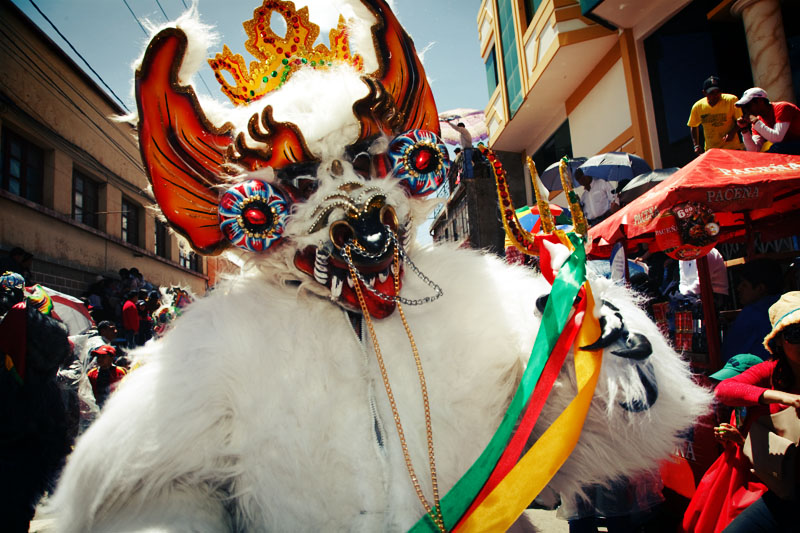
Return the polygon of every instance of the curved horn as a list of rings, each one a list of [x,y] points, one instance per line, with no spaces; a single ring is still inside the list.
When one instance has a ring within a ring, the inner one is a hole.
[[[233,142],[232,125],[227,123],[218,129],[207,120],[200,107],[193,89],[178,83],[178,72],[186,51],[187,37],[181,30],[170,28],[162,31],[153,38],[148,46],[141,66],[136,73],[136,95],[139,117],[138,125],[141,155],[156,199],[164,215],[175,230],[186,238],[198,253],[214,255],[222,251],[227,242],[219,226],[218,213],[218,193],[212,188],[223,183],[227,152]]]
[[[588,226],[579,199],[572,186],[572,178],[569,174],[566,156],[560,160],[559,171],[563,189],[569,205],[573,221],[573,226],[576,233],[585,237],[588,235]]]
[[[522,227],[515,211],[506,179],[506,173],[495,153],[483,145],[477,147],[487,159],[495,180],[499,203],[502,213],[502,221],[505,232],[512,244],[523,253],[530,255],[538,255],[538,249],[531,234]]]
[[[532,184],[539,212],[541,223],[543,233],[553,233],[555,230],[555,223],[550,208],[549,203],[544,198],[539,187],[539,177],[533,160],[528,155],[527,159],[527,163]]]
[[[650,377],[653,373],[652,365],[647,363],[649,372],[645,373],[639,365],[636,370],[645,390],[645,397],[644,401],[637,399],[630,402],[620,402],[619,405],[624,409],[630,412],[642,412],[648,409],[654,405],[658,397],[658,388],[654,377]]]
[[[362,0],[363,4],[375,15],[377,22],[372,29],[379,69],[363,79],[371,89],[369,95],[354,104],[353,109],[361,124],[360,142],[381,133],[391,135],[396,132],[421,129],[440,134],[439,120],[434,98],[412,40],[404,30],[384,0]]]
[[[621,357],[637,360],[644,360],[652,354],[652,346],[648,339],[644,335],[637,333],[628,333],[625,343],[627,348],[610,352]]]

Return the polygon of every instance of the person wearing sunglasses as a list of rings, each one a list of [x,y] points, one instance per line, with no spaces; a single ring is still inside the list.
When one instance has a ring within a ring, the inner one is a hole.
[[[762,415],[777,413],[789,407],[800,409],[800,290],[783,294],[779,300],[768,309],[772,329],[764,338],[764,347],[772,354],[772,359],[752,367],[741,374],[722,381],[716,388],[715,394],[722,403],[735,407],[748,407],[743,430],[748,431],[753,422]],[[773,492],[768,492],[742,512],[724,531],[730,533],[768,531],[797,531],[798,525],[797,509],[799,503],[796,490],[795,495],[791,500],[778,498]]]

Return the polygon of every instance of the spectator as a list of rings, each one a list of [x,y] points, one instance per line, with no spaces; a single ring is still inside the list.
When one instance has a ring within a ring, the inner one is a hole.
[[[464,179],[473,179],[473,174],[472,156],[473,154],[473,141],[470,133],[463,122],[459,122],[456,126],[448,121],[447,124],[460,133],[460,142],[463,153],[463,170],[462,175]]]
[[[736,106],[742,108],[743,116],[738,122],[739,126],[743,128],[743,135],[744,143],[748,151],[761,151],[765,142],[770,141],[772,145],[767,151],[773,153],[779,153],[800,155],[800,109],[794,104],[787,102],[776,102],[770,103],[766,91],[757,87],[746,90],[741,99],[736,102]]]
[[[747,507],[758,499],[768,489],[750,471],[749,461],[741,454],[745,436],[744,424],[746,409],[742,407],[736,407],[727,418],[731,422],[718,424],[714,429],[714,436],[724,447],[723,452],[702,477],[684,515],[682,530],[688,533],[716,533],[722,530]],[[708,377],[718,383],[738,375],[751,367],[763,362],[762,358],[749,354],[738,354],[729,360],[721,370]]]
[[[725,404],[736,407],[747,407],[748,411],[744,423],[745,430],[749,430],[753,422],[761,416],[777,413],[791,407],[800,410],[800,394],[796,394],[800,380],[800,291],[795,291],[784,294],[769,310],[771,329],[762,342],[774,359],[754,366],[740,375],[723,381],[716,389],[716,397]],[[742,533],[784,531],[798,531],[797,509],[800,501],[796,492],[793,498],[784,499],[769,490],[739,515],[724,531],[731,533]]]
[[[125,302],[122,307],[122,323],[128,350],[136,347],[136,336],[139,330],[139,314],[137,306],[138,296],[137,291],[130,291],[127,293]]]
[[[114,391],[119,381],[125,376],[126,372],[123,368],[116,366],[113,361],[116,356],[116,350],[111,346],[107,345],[103,345],[91,351],[91,355],[97,358],[97,366],[88,372],[88,376],[98,406],[102,408],[109,395]]]
[[[717,249],[713,248],[707,255],[709,274],[714,298],[715,308],[720,309],[727,298],[729,292],[729,288],[727,270],[724,259]],[[680,275],[679,290],[682,295],[696,298],[700,298],[700,284],[697,266],[697,260],[679,261],[679,271]]]
[[[581,203],[587,222],[591,225],[596,224],[606,218],[612,213],[619,209],[619,203],[616,193],[615,188],[609,181],[600,179],[596,180],[585,174],[580,168],[575,171],[575,178],[578,183],[584,187],[584,191],[581,197]]]
[[[18,246],[9,251],[5,257],[0,258],[0,274],[7,271],[19,273],[25,280],[25,285],[32,285],[33,283],[31,271],[33,255]]]
[[[737,96],[721,92],[719,77],[711,76],[703,83],[703,97],[692,106],[688,123],[694,148],[696,154],[703,152],[699,140],[699,130],[702,125],[705,142],[705,151],[715,148],[742,150],[742,143],[737,134],[738,130],[737,119],[742,118],[742,111],[736,106]]]
[[[775,262],[764,258],[747,263],[741,268],[736,289],[741,310],[736,318],[725,332],[721,350],[723,361],[727,361],[733,356],[740,353],[751,353],[765,360],[770,356],[762,343],[763,338],[771,329],[768,313],[769,307],[778,300],[781,291],[782,279],[780,266]]]

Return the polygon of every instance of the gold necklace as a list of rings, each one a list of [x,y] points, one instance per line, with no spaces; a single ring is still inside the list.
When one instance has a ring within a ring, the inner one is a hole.
[[[348,258],[349,270],[362,312],[368,327],[384,385],[393,415],[407,469],[417,495],[427,513],[442,533],[446,533],[440,502],[437,479],[429,400],[421,361],[416,344],[405,316],[400,301],[395,302],[411,346],[418,374],[424,408],[428,451],[434,504],[432,509],[425,497],[414,469],[406,441],[401,421],[372,321],[362,292],[357,274],[354,268],[349,246],[345,246],[344,250]],[[393,275],[395,290],[395,294],[399,294],[399,254],[397,245],[395,245],[393,263]]]

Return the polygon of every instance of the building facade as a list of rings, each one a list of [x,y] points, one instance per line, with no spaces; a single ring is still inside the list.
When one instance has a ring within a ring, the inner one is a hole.
[[[692,104],[702,97],[702,83],[711,74],[722,77],[723,91],[739,95],[753,85],[766,89],[771,99],[796,102],[800,80],[800,27],[787,21],[800,20],[800,3],[788,0],[652,0],[640,3],[621,0],[483,0],[478,13],[477,24],[489,91],[489,102],[485,110],[491,148],[533,157],[539,172],[563,156],[586,157],[609,151],[624,151],[640,155],[655,168],[682,166],[694,157],[687,121]]]
[[[530,155],[540,173],[562,157],[586,157],[610,151],[626,151],[643,157],[653,168],[682,167],[695,156],[687,122],[692,104],[703,97],[701,84],[711,75],[721,76],[723,92],[741,95],[748,87],[761,86],[773,101],[797,102],[800,85],[800,27],[794,21],[800,20],[800,1],[786,0],[482,0],[477,16],[477,26],[488,89],[488,103],[485,110],[490,147],[502,156],[515,206],[534,204],[525,158]],[[453,205],[461,201],[454,190],[444,217],[437,218],[434,230],[455,225]],[[499,219],[485,221],[492,229],[469,228],[466,233],[488,233],[501,227]],[[476,225],[471,209],[462,218]]]
[[[0,175],[0,255],[18,246],[33,254],[32,281],[79,297],[98,276],[116,277],[119,269],[135,267],[154,285],[180,285],[202,295],[214,276],[214,260],[211,265],[172,235],[150,207],[155,204],[140,158],[135,126],[114,119],[126,113],[10,1],[0,1],[0,49],[2,53],[2,76],[0,80],[0,128],[2,164]]]

